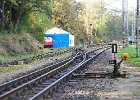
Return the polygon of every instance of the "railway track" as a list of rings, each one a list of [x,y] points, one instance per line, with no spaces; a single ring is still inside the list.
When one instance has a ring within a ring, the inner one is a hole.
[[[49,94],[63,82],[68,80],[68,79],[72,77],[72,73],[76,71],[83,66],[94,59],[96,57],[109,48],[107,47],[98,47],[97,49],[86,53],[80,51],[73,57],[58,63],[45,68],[39,70],[26,75],[18,78],[6,83],[1,85],[0,88],[0,100],[20,100],[18,99],[25,100],[39,100],[44,97],[48,95],[46,94]],[[97,52],[95,54],[95,51],[99,51]]]

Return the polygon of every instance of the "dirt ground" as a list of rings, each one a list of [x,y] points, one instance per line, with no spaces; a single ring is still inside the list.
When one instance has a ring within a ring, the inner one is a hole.
[[[118,78],[113,82],[114,84],[111,90],[105,91],[101,91],[97,94],[100,98],[100,100],[140,100],[140,87],[140,83],[139,83],[135,81],[140,81],[140,68],[139,68],[127,63],[123,64],[122,63],[122,67],[121,70],[125,70],[127,71],[127,75],[126,78]],[[136,96],[135,94],[138,93],[139,95]]]

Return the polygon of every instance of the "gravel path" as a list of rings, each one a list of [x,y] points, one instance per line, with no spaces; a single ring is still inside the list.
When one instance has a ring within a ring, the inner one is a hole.
[[[51,57],[41,60],[37,60],[32,63],[25,66],[24,68],[16,70],[10,71],[11,72],[0,73],[0,84],[4,83],[5,82],[13,79],[14,78],[18,77],[22,75],[30,72],[36,69],[42,68],[44,64],[45,65],[48,65],[56,62],[60,60],[62,60],[70,56],[72,54],[70,53],[65,53],[65,54],[57,56]]]
[[[140,91],[140,84],[139,84],[136,82],[133,81],[140,80],[140,77],[135,78],[133,77],[130,78],[126,79],[119,79],[114,81],[113,89],[109,91],[101,91],[96,95],[100,96],[100,100],[106,100],[104,99],[111,100],[140,100],[140,97],[138,96],[134,96],[133,93],[137,92],[135,91],[140,92],[139,89]]]

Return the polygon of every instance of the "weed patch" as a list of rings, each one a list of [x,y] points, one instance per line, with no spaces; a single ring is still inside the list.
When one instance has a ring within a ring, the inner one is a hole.
[[[21,69],[25,67],[25,63],[24,65],[13,66],[5,67],[0,68],[0,73],[9,72],[15,70]]]
[[[133,95],[136,96],[140,96],[140,92],[134,92]]]

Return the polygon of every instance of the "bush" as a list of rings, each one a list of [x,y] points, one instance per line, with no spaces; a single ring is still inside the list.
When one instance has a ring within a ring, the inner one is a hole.
[[[39,45],[36,39],[33,38],[30,34],[26,33],[27,34],[23,33],[25,34],[17,34],[19,35],[15,34],[5,35],[2,39],[1,37],[0,46],[0,55],[5,55],[9,54],[10,55],[14,55],[26,52],[31,52],[35,50],[33,49],[37,49],[38,44]]]

